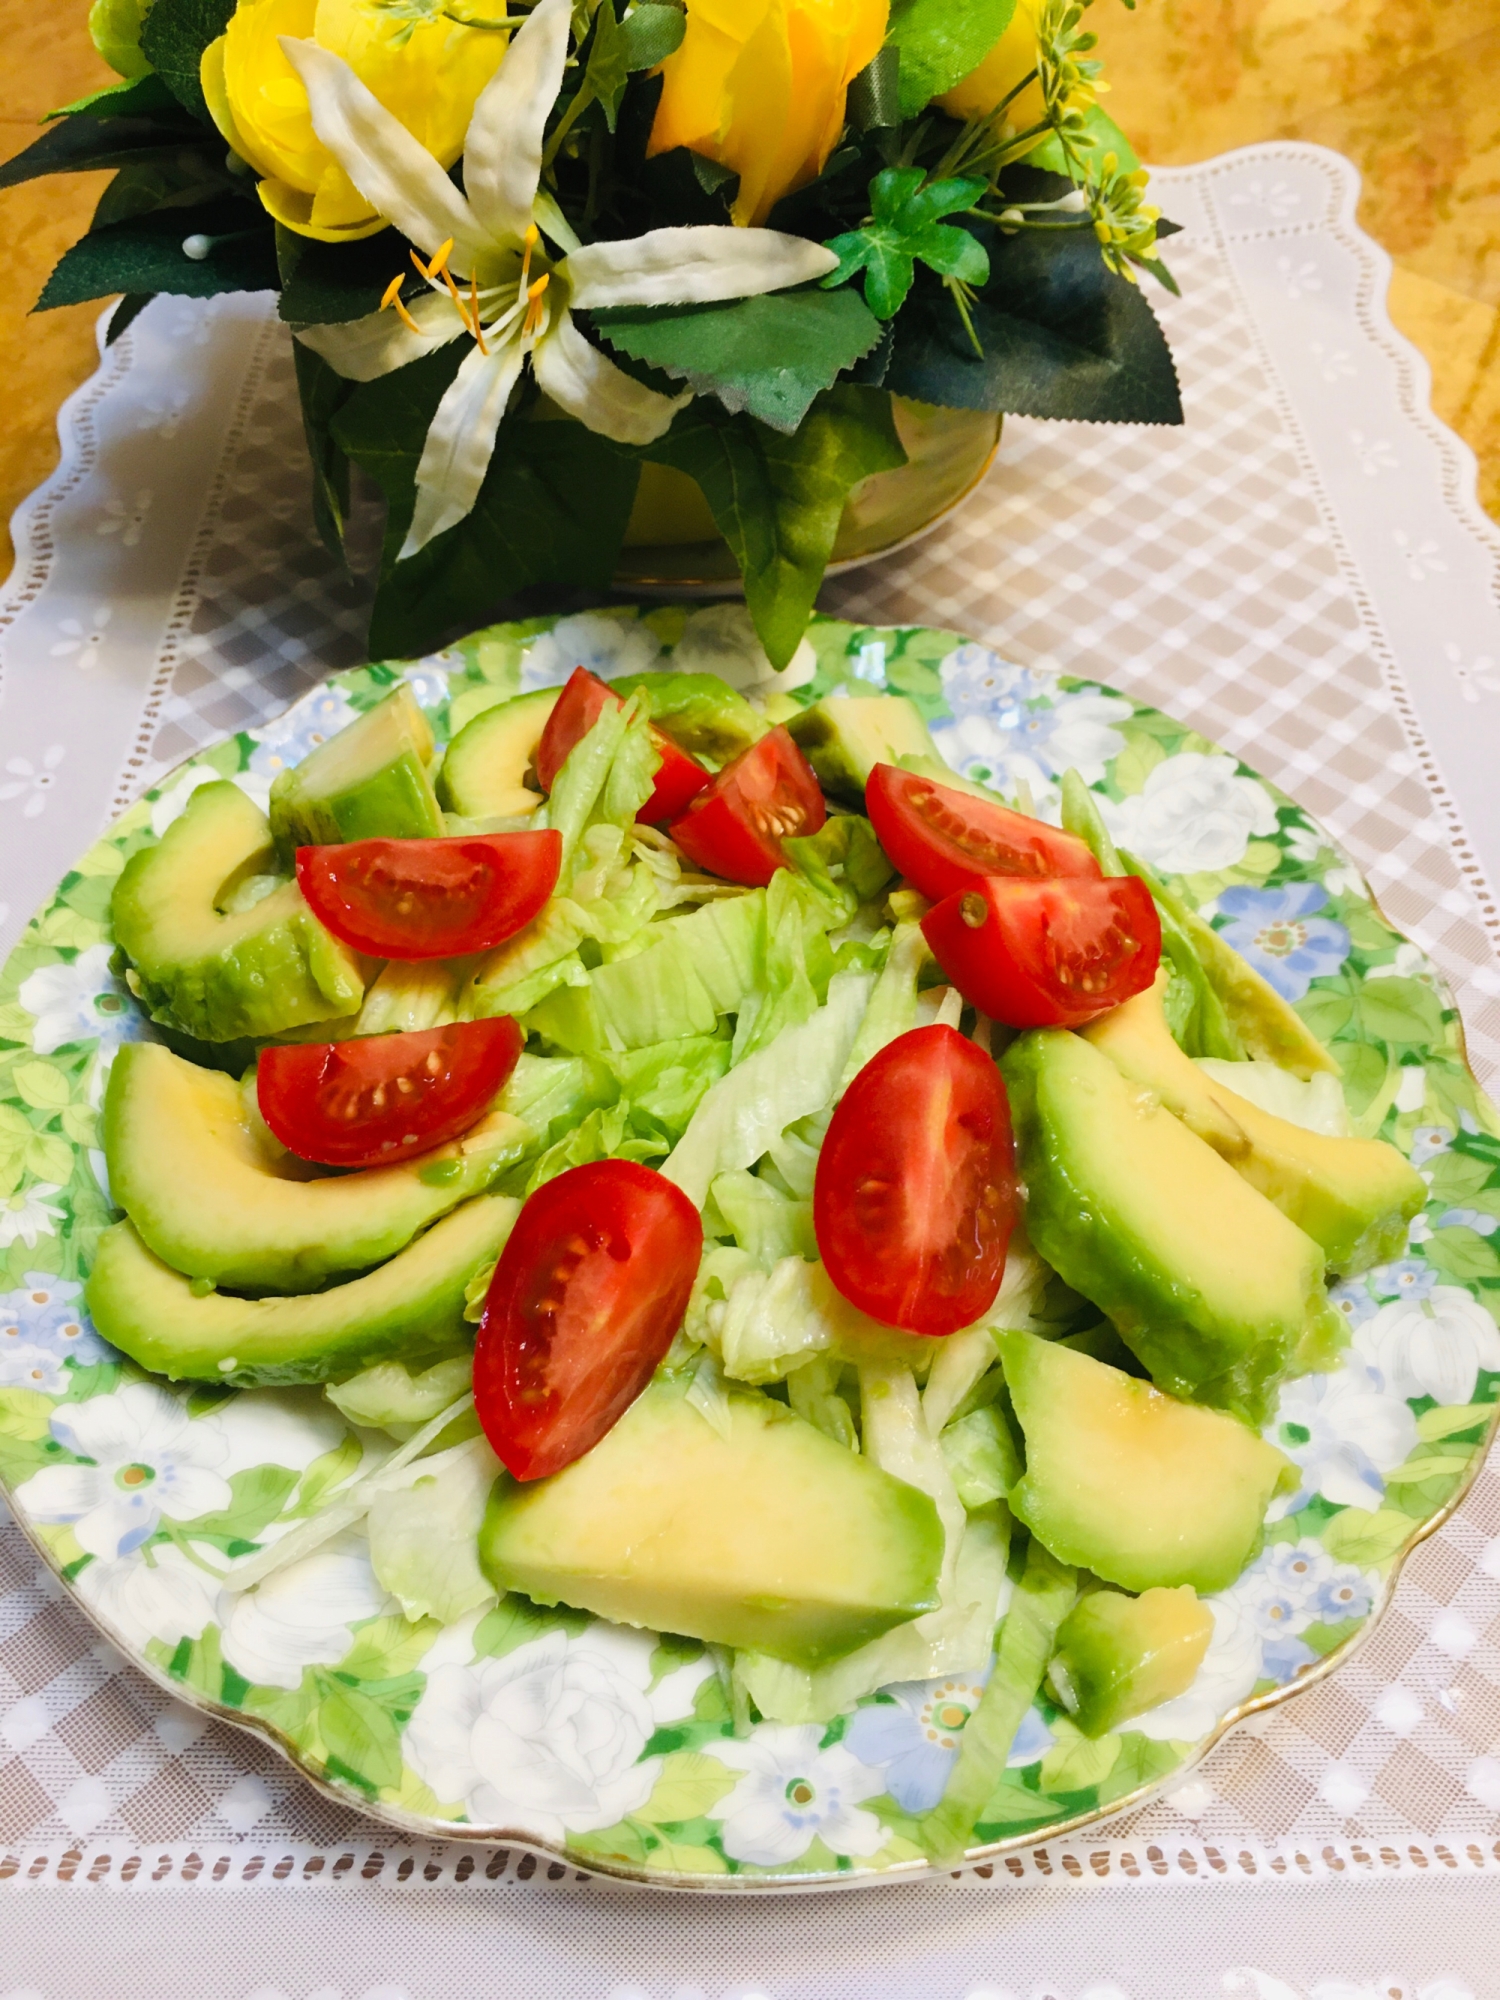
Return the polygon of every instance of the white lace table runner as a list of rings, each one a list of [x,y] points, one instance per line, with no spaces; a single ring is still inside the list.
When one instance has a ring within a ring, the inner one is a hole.
[[[850,619],[961,628],[1020,662],[1093,676],[1139,694],[1235,751],[1318,815],[1367,876],[1390,916],[1441,963],[1458,994],[1480,1080],[1500,1085],[1500,791],[1490,778],[1500,726],[1500,534],[1476,508],[1472,457],[1428,412],[1426,366],[1385,319],[1386,258],[1353,227],[1353,170],[1320,148],[1276,144],[1156,177],[1162,205],[1187,227],[1170,247],[1184,299],[1153,295],[1179,361],[1189,422],[1181,431],[1008,422],[997,468],[951,523],[911,551],[826,587],[823,607]],[[167,768],[223,732],[263,721],[324,674],[359,659],[365,588],[337,573],[313,535],[288,344],[263,297],[153,304],[64,411],[62,468],[17,514],[18,565],[0,611],[0,948],[106,820]],[[1068,1842],[1050,1843],[984,1871],[1061,1910],[1070,1884],[1132,1899],[1139,1884],[1301,1882],[1308,1894],[1357,1878],[1428,1883],[1422,1908],[1500,1865],[1500,1479],[1492,1469],[1407,1567],[1395,1604],[1368,1645],[1329,1679],[1238,1729],[1164,1799]],[[65,1598],[8,1518],[0,1527],[0,1879],[57,1896],[57,1884],[335,1886],[351,1897],[383,1883],[420,1902],[566,1875],[532,1858],[404,1839],[324,1800],[261,1743],[189,1713],[123,1663]],[[568,1878],[607,1932],[645,1919],[641,1900]],[[1423,2000],[1494,1991],[1467,1961],[1450,1992],[1429,1955]],[[951,1993],[1002,2000],[1007,1985],[976,1982],[972,1963]],[[828,1906],[873,1911],[907,1889]],[[276,2000],[248,1976],[223,1994]],[[1304,1986],[1346,1962],[1309,1960]],[[371,1987],[367,2000],[405,2000],[406,1988]],[[919,1990],[866,1979],[860,1995]]]

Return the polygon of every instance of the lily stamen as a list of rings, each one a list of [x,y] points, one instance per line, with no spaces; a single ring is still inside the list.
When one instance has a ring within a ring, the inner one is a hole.
[[[488,355],[489,350],[485,342],[481,323],[478,298],[477,277],[471,274],[469,302],[469,314],[472,332],[481,354]]]
[[[405,281],[403,273],[398,272],[388,286],[381,300],[381,309],[394,308],[407,327],[414,333],[419,333],[420,329],[400,296],[401,289]]]
[[[523,259],[518,289],[520,293],[527,293],[530,266],[534,250],[539,238],[539,231],[536,223],[527,226],[523,239]]]
[[[522,338],[528,338],[534,335],[540,327],[544,316],[543,297],[550,282],[550,274],[543,274],[527,291],[527,309],[522,331]]]

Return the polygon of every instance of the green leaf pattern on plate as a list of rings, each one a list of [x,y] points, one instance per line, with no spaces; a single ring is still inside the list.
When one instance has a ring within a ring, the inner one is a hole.
[[[665,607],[524,621],[480,633],[413,667],[371,666],[337,676],[264,729],[225,741],[162,781],[65,876],[0,973],[0,1474],[16,1511],[69,1587],[120,1646],[169,1687],[273,1737],[309,1775],[350,1802],[436,1834],[463,1828],[532,1841],[584,1866],[656,1879],[831,1879],[921,1863],[916,1818],[937,1801],[984,1676],[889,1688],[826,1727],[758,1725],[740,1738],[713,1658],[698,1646],[507,1598],[448,1626],[404,1619],[374,1580],[362,1531],[348,1531],[242,1597],[220,1592],[222,1569],[314,1512],[360,1465],[366,1444],[316,1392],[165,1388],[107,1349],[81,1312],[81,1286],[98,1232],[113,1217],[95,1120],[113,1052],[145,1029],[110,966],[109,894],[125,857],[162,834],[198,784],[227,776],[263,804],[273,777],[406,677],[441,738],[496,698],[562,681],[580,660],[607,677],[666,664],[675,645],[715,621],[715,665],[744,685],[768,681],[764,654],[725,654],[723,615]],[[1348,862],[1293,802],[1199,736],[1102,685],[1036,675],[948,632],[862,628],[819,618],[787,676],[802,699],[885,687],[914,699],[955,768],[1015,791],[1055,818],[1061,771],[1075,765],[1094,787],[1113,833],[1209,916],[1336,1049],[1358,1127],[1402,1146],[1432,1190],[1404,1256],[1334,1289],[1352,1336],[1340,1370],[1287,1384],[1270,1434],[1301,1469],[1300,1491],[1274,1508],[1261,1554],[1213,1603],[1215,1637],[1193,1688],[1117,1735],[1090,1744],[1042,1698],[1026,1719],[975,1836],[983,1844],[1035,1839],[1108,1809],[1179,1770],[1244,1702],[1291,1685],[1350,1640],[1379,1608],[1403,1553],[1455,1499],[1486,1446],[1500,1389],[1500,1123],[1468,1074],[1457,1013],[1429,961],[1387,925]]]

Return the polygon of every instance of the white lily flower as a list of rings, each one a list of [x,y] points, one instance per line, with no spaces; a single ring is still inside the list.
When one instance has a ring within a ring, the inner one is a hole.
[[[561,409],[617,443],[643,445],[662,435],[692,392],[666,397],[633,379],[590,343],[572,322],[571,309],[715,302],[757,295],[822,277],[837,263],[833,253],[808,240],[763,229],[712,226],[669,228],[618,241],[580,245],[550,197],[539,193],[545,120],[563,82],[572,0],[539,0],[474,109],[464,151],[465,194],[339,57],[312,41],[281,37],[281,45],[307,90],[315,132],[362,195],[424,253],[430,294],[406,307],[394,280],[381,311],[358,321],[302,328],[297,337],[349,379],[371,381],[463,335],[474,343],[434,414],[417,473],[414,518],[398,559],[409,557],[469,513],[477,498],[512,391],[528,359],[540,388]],[[536,215],[562,255],[544,250]]]

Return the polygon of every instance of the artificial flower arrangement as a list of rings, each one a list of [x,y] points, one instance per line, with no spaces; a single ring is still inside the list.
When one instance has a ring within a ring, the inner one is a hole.
[[[57,264],[39,308],[119,294],[110,340],[155,296],[273,288],[292,332],[321,532],[341,547],[355,465],[383,490],[388,519],[369,644],[376,655],[425,652],[530,584],[608,587],[647,479],[675,478],[730,547],[770,662],[785,665],[800,642],[851,491],[906,462],[898,418],[913,405],[1091,421],[1181,422],[1175,369],[1136,272],[1170,283],[1136,155],[1097,102],[1104,86],[1076,0],[537,0],[95,0],[90,31],[123,80],[54,114],[42,137],[0,171],[0,187],[50,172],[116,168],[87,233]]]

